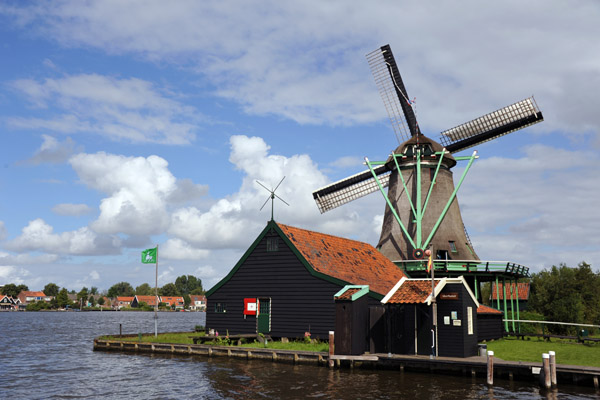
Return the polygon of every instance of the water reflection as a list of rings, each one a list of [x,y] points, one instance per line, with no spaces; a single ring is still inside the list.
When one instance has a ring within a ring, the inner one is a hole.
[[[354,370],[335,370],[309,365],[275,364],[266,361],[220,358],[209,359],[201,356],[137,355],[92,351],[92,338],[107,333],[117,334],[121,323],[124,333],[153,332],[154,324],[151,313],[114,312],[92,313],[0,313],[0,331],[4,334],[0,344],[0,355],[5,372],[0,377],[0,399],[61,399],[65,398],[98,399],[299,399],[310,398],[337,399],[505,399],[577,399],[598,398],[593,389],[568,386],[557,391],[542,391],[537,387],[523,382],[498,380],[493,388],[488,388],[482,378],[443,376],[396,371]],[[204,313],[160,313],[159,318],[159,331],[191,331],[195,325],[204,325]]]

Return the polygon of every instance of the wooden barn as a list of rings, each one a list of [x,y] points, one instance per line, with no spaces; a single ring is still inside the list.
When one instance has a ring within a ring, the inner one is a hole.
[[[479,342],[490,340],[499,339],[503,337],[504,330],[503,323],[503,312],[493,308],[480,304],[477,310],[477,330],[478,340]]]
[[[478,346],[477,323],[477,311],[479,304],[463,277],[434,279],[434,294],[437,305],[437,354],[433,348],[433,330],[432,283],[430,279],[401,279],[390,291],[381,302],[387,306],[380,318],[384,318],[387,329],[383,329],[383,335],[373,333],[371,340],[378,352],[385,348],[389,352],[399,354],[438,355],[448,357],[467,357],[477,355]],[[372,317],[371,323],[376,324]]]
[[[206,328],[215,330],[222,334],[264,333],[274,337],[299,338],[309,332],[312,338],[327,339],[329,331],[335,329],[336,311],[334,295],[347,285],[369,285],[369,290],[365,298],[367,306],[379,305],[382,298],[405,274],[393,263],[369,244],[280,224],[272,220],[266,226],[228,275],[206,293],[207,301]]]
[[[505,287],[503,283],[492,283],[492,286],[490,294],[490,304],[500,310],[502,309],[502,305],[504,301],[504,296],[506,292],[507,306],[507,310],[514,310],[512,309],[523,311],[527,310],[527,306],[530,292],[530,282],[518,282],[520,283],[511,282]]]

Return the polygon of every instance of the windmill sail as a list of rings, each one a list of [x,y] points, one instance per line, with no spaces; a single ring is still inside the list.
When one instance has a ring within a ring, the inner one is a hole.
[[[496,138],[542,121],[543,117],[532,96],[531,97],[490,113],[478,118],[442,132],[438,141],[445,146],[447,150],[454,153],[476,145]]]
[[[386,45],[366,55],[366,57],[390,119],[398,141],[402,142],[417,134],[419,130],[415,115],[409,100],[408,94],[404,85],[391,49],[389,45]]]
[[[367,170],[331,184],[313,192],[313,196],[321,213],[324,213],[349,202],[379,190],[379,187],[370,170]],[[385,164],[374,169],[374,171],[383,187],[387,187],[391,171]]]

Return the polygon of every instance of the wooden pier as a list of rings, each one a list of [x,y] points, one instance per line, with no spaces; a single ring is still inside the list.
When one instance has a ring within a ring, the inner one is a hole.
[[[184,356],[223,357],[233,357],[243,359],[327,366],[330,359],[327,352],[317,352],[286,350],[267,348],[252,348],[233,346],[222,346],[199,344],[154,343],[137,341],[111,340],[96,338],[93,344],[94,351],[110,351],[140,353],[170,354]],[[487,374],[487,357],[481,356],[464,358],[416,356],[388,354],[367,354],[358,356],[334,355],[330,357],[336,368],[363,368],[423,372],[447,375],[454,375],[485,378]],[[525,362],[505,361],[495,357],[493,374],[497,379],[520,380],[538,382],[543,366],[541,362]],[[599,389],[600,368],[557,364],[556,371],[558,386],[562,384],[589,386]]]

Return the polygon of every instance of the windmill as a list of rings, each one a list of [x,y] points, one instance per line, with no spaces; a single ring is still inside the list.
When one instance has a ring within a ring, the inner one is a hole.
[[[542,121],[543,117],[532,96],[531,97],[442,132],[436,142],[421,133],[413,108],[413,103],[408,96],[389,44],[367,54],[367,59],[399,142],[404,140],[385,161],[372,162],[364,158],[369,169],[312,192],[321,214],[380,189],[386,201],[386,206],[380,239],[377,248],[392,261],[423,259],[426,248],[432,248],[436,259],[479,260],[468,238],[461,215],[456,194],[469,168],[477,156],[475,151],[471,156],[459,157],[452,154]],[[464,173],[455,187],[451,170],[458,161],[469,161]]]
[[[271,210],[271,220],[273,220],[274,208],[274,199],[276,198],[283,202],[285,204],[289,206],[289,204],[279,196],[275,193],[285,178],[285,176],[284,176],[274,189],[270,189],[263,185],[260,181],[256,180],[256,184],[257,183],[271,194],[269,196],[266,200],[261,207],[259,211],[263,211],[262,210],[269,200],[271,200],[272,205]]]

